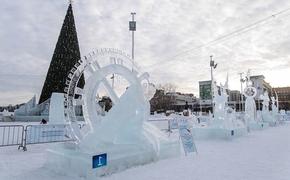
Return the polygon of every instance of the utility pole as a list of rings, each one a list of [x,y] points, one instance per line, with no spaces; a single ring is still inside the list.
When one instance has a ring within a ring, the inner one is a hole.
[[[217,65],[213,60],[213,55],[211,55],[210,58],[211,75],[211,97],[212,101],[211,99],[212,109],[213,114],[214,112],[214,105],[213,101],[214,95],[214,89],[213,85],[214,87],[213,76],[213,68],[214,70],[217,66]]]
[[[111,76],[112,82],[112,88],[114,91],[115,79],[115,74],[112,74],[112,78]],[[111,64],[116,64],[116,59],[113,57],[110,58]]]
[[[132,65],[132,72],[134,69],[134,33],[136,30],[136,20],[135,22],[134,17],[136,14],[135,12],[131,12],[132,19],[133,20],[129,21],[129,31],[132,31],[132,62],[133,60]]]
[[[200,99],[199,103],[200,101],[200,117],[202,114],[202,103]]]
[[[240,77],[241,92],[240,95],[240,104],[239,102],[240,108],[239,106],[241,112],[242,110],[243,112],[243,84],[242,86],[243,80],[244,82],[242,75],[243,77],[243,73],[239,73]]]

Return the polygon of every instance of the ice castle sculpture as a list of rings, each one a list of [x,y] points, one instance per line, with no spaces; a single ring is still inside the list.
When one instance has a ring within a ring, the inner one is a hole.
[[[77,140],[75,143],[71,143],[64,145],[56,145],[49,150],[49,156],[47,166],[54,171],[63,173],[79,177],[92,178],[110,174],[135,166],[141,165],[162,159],[180,155],[180,144],[178,139],[170,139],[156,127],[147,122],[150,111],[149,100],[153,97],[155,90],[149,80],[149,74],[138,71],[134,64],[132,72],[132,65],[129,57],[120,51],[115,49],[101,49],[84,59],[69,76],[67,86],[65,97],[66,101],[66,106],[65,110],[67,119],[70,123],[72,129]],[[97,110],[101,108],[96,101],[96,95],[101,86],[105,88],[113,103],[113,106],[108,113],[104,116],[99,115]],[[125,79],[128,83],[125,92],[119,96],[116,91],[117,87],[113,88],[108,81],[112,74],[117,75]],[[86,124],[84,128],[80,129],[74,113],[74,105],[82,104],[84,117]],[[95,168],[92,164],[92,160],[96,155],[106,154],[107,159],[106,166]],[[83,90],[76,86],[78,80],[85,72],[86,82]],[[104,63],[108,60],[113,58],[125,62],[116,64]],[[81,98],[74,98],[77,93]]]
[[[28,102],[20,106],[18,110],[17,108],[14,113],[14,115],[18,116],[19,115],[27,116],[33,113],[33,111],[36,107],[36,96],[34,95]]]

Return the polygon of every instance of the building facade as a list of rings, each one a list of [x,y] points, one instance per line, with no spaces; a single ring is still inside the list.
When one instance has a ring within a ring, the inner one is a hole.
[[[272,94],[272,88],[270,84],[269,83],[265,81],[265,77],[262,75],[258,75],[256,76],[250,76],[250,80],[252,81],[253,88],[254,86],[257,90],[257,94],[255,98],[255,100],[259,100],[260,97],[266,90],[271,98]]]
[[[170,92],[165,94],[167,95],[165,96],[169,96],[169,98],[171,102],[171,106],[172,110],[176,111],[177,112],[181,112],[185,109],[192,109],[197,100],[194,94],[188,93],[182,94],[184,93],[176,92]]]
[[[228,104],[229,106],[238,111],[242,111],[241,110],[243,106],[243,102],[244,103],[241,99],[241,95],[240,91],[236,90],[231,90],[229,91]]]
[[[189,94],[185,94],[178,92],[171,92],[165,93],[164,90],[158,89],[155,94],[153,98],[150,101],[151,108],[151,112],[156,112],[154,111],[161,112],[165,112],[168,110],[173,110],[176,112],[181,112],[185,109],[190,108],[191,110],[196,103],[196,98],[193,94],[187,93]]]
[[[278,97],[279,103],[279,109],[290,110],[290,87],[276,87],[278,88],[273,88],[273,91],[276,95],[276,92]]]

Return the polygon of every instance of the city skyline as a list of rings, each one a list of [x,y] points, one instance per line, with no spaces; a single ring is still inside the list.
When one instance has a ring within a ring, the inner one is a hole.
[[[239,73],[251,69],[253,75],[263,74],[268,82],[274,87],[290,85],[290,79],[284,78],[290,75],[290,55],[287,51],[290,47],[290,33],[286,30],[290,28],[290,23],[286,22],[290,16],[290,4],[285,1],[276,2],[272,0],[260,1],[240,1],[236,3],[220,1],[199,1],[193,2],[186,0],[175,2],[164,0],[157,3],[153,1],[97,1],[90,0],[85,2],[79,1],[74,1],[73,6],[81,53],[82,57],[94,49],[106,47],[117,48],[129,53],[131,52],[131,35],[128,29],[128,23],[131,11],[136,11],[137,29],[135,36],[135,60],[143,70],[150,73],[152,81],[157,84],[164,83],[172,83],[177,85],[177,91],[192,93],[198,96],[198,81],[210,79],[209,57],[213,54],[213,58],[218,64],[214,74],[218,82],[224,83],[228,72],[230,89],[240,90]],[[6,26],[0,30],[1,41],[0,46],[0,105],[16,104],[26,102],[35,94],[39,97],[53,52],[64,18],[68,4],[66,1],[49,1],[41,2],[34,0],[30,0],[26,3],[20,3],[4,0],[0,9],[0,23]],[[227,39],[222,39],[222,37],[266,18],[266,20]]]

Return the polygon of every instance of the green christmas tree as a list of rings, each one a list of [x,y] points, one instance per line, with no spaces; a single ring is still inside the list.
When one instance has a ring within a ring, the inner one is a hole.
[[[72,8],[72,4],[70,3],[62,26],[54,52],[48,71],[46,78],[39,101],[39,104],[45,101],[50,98],[53,92],[57,92],[64,93],[65,83],[67,77],[69,72],[80,58],[80,52],[79,48],[77,35]],[[85,82],[83,75],[78,83],[78,87],[83,87]]]

